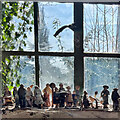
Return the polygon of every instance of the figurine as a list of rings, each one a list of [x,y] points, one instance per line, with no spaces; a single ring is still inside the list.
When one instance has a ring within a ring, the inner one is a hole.
[[[119,106],[119,100],[118,100],[120,97],[118,93],[118,89],[116,88],[114,88],[112,94],[111,99],[112,97],[113,105],[113,110],[116,110],[114,111],[118,110]]]
[[[65,97],[65,92],[64,94],[65,90],[63,87],[63,84],[61,83],[59,84],[60,88],[59,89],[60,95],[59,99],[60,105],[59,107],[64,107]]]
[[[28,107],[32,107],[33,101],[33,94],[30,88],[31,87],[28,87],[26,93],[26,97],[27,105]]]
[[[84,90],[83,102],[84,108],[88,108],[90,105],[88,98],[87,94],[88,95],[89,94],[85,91]]]
[[[50,107],[50,94],[52,94],[52,91],[48,83],[47,85],[46,83],[46,87],[43,89],[44,97],[43,97],[45,104],[46,107]]]
[[[108,90],[106,89],[110,88],[106,85],[103,86],[104,89],[101,93],[101,97],[103,98],[103,102],[104,108],[108,108],[107,105],[109,104],[108,101],[108,95],[110,94]]]
[[[67,91],[66,98],[66,107],[71,107],[73,102],[71,91],[70,92],[71,87],[69,86],[66,87],[67,89],[66,93]]]
[[[76,93],[77,92],[73,91],[72,98],[73,98],[73,102],[74,106],[72,107],[77,107],[77,102],[78,102]]]
[[[44,103],[41,91],[38,86],[35,86],[34,93],[34,104],[41,109],[43,107]]]
[[[16,105],[15,106],[17,109],[19,105],[19,99],[17,87],[14,87],[13,91],[13,95],[15,100]]]
[[[26,90],[23,85],[24,84],[21,84],[19,89],[18,90],[19,99],[20,107],[22,108],[26,107],[26,97],[25,99],[26,94]]]

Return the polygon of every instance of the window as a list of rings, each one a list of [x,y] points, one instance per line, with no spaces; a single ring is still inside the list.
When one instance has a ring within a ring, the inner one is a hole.
[[[113,5],[95,4],[84,4],[84,52],[102,53],[119,53],[120,51],[119,43],[120,39],[119,30],[119,12],[120,10],[119,5]],[[89,12],[90,11],[92,12]]]
[[[96,57],[91,57],[93,58],[84,58],[85,66],[85,72],[84,70],[85,76],[85,90],[90,91],[87,93],[94,96],[94,92],[97,91],[102,91],[103,87],[104,83],[105,84],[109,85],[109,90],[112,91],[114,87],[115,88],[118,88],[119,86],[119,75],[120,63],[120,59],[116,58],[109,58],[103,57],[105,58],[98,57],[100,58]]]
[[[33,51],[35,50],[34,43],[34,17],[33,6],[33,2],[3,2],[2,7],[2,25],[3,23],[2,30],[2,50],[5,51]]]
[[[61,27],[65,25],[68,25],[73,23],[73,3],[60,3],[52,2],[54,3],[43,2],[39,2],[38,5],[39,9],[38,24],[38,37],[39,47],[39,51],[59,52],[73,52],[74,50],[74,45],[73,41],[74,37],[73,35],[73,31],[67,28],[56,37],[53,36],[57,30]]]
[[[10,49],[3,49],[3,60],[7,56],[20,56],[20,61],[24,59],[25,61],[29,61],[27,66],[22,70],[28,69],[28,68],[33,70],[31,76],[31,80],[29,81],[36,80],[32,83],[39,85],[43,90],[43,88],[47,82],[54,82],[58,85],[61,82],[63,82],[65,86],[70,85],[73,90],[75,85],[80,85],[82,93],[84,88],[89,91],[92,96],[94,90],[97,88],[97,90],[101,91],[102,85],[108,83],[107,77],[109,77],[111,89],[114,87],[118,87],[120,74],[119,67],[119,60],[120,56],[119,52],[120,38],[120,17],[118,13],[120,12],[120,7],[117,5],[109,4],[95,4],[73,3],[64,3],[48,2],[50,3],[44,2],[34,2],[34,25],[30,27],[32,27],[34,31],[28,36],[29,37],[22,40],[24,41],[28,41],[22,51],[16,48]],[[56,38],[52,35],[62,26],[71,24],[75,22],[75,29],[72,31],[71,29],[67,28],[59,34]],[[101,86],[97,86],[96,82],[97,83],[101,82],[101,79],[106,79],[101,83]],[[95,83],[95,87],[90,88],[90,84]],[[23,83],[24,79],[29,79],[25,77],[21,79],[21,83]],[[103,73],[103,69],[105,72]],[[103,74],[105,77],[103,78]],[[29,34],[29,32],[26,33]]]
[[[119,70],[120,64],[119,56],[120,58],[119,49],[120,48],[119,43],[120,35],[119,28],[120,22],[119,24],[120,18],[119,13],[120,9],[119,5],[113,5],[115,4],[110,5],[104,4],[84,4],[84,81],[84,89],[88,91],[88,94],[93,95],[94,95],[94,92],[97,91],[101,92],[103,88],[102,86],[106,84],[107,85],[109,86],[110,93],[115,87],[119,88],[119,82],[120,84],[119,78],[120,74]]]
[[[39,57],[40,69],[40,84],[41,88],[45,88],[45,87],[47,83],[51,83],[51,82],[55,83],[58,88],[59,86],[60,85],[58,84],[63,83],[64,87],[67,88],[65,87],[70,86],[73,91],[74,87],[74,57],[62,57],[46,56],[41,56]]]
[[[35,61],[34,57],[24,56],[8,56],[10,57],[6,57],[5,60],[6,61],[3,65],[3,67],[6,67],[7,65],[7,69],[4,69],[3,74],[4,72],[3,76],[4,75],[6,84],[10,84],[11,82],[11,86],[10,86],[11,88],[13,83],[13,86],[17,86],[18,88],[19,84],[20,81],[20,84],[24,84],[24,85],[26,88],[31,85],[35,85]],[[7,75],[6,73],[7,71]]]

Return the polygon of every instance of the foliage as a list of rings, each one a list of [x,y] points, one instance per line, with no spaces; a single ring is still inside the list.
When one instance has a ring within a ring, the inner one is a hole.
[[[2,50],[5,51],[12,51],[14,50],[23,51],[24,47],[26,46],[26,42],[25,41],[28,36],[27,37],[27,32],[32,32],[32,25],[34,24],[33,19],[33,3],[31,2],[3,2],[2,5]],[[16,81],[16,86],[19,86],[20,82],[21,75],[20,77],[18,70],[19,69],[23,66],[20,65],[20,56],[4,56],[7,58],[3,58],[2,65],[2,78],[4,85],[8,85],[11,90],[13,86],[13,81]],[[13,66],[15,67],[10,67]]]

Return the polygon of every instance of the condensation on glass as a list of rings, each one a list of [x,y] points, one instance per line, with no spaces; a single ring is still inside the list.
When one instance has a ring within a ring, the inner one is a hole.
[[[99,92],[99,96],[100,94],[103,89],[103,85],[107,85],[109,86],[109,90],[111,94],[114,87],[115,88],[119,88],[120,80],[120,59],[118,58],[100,58],[102,57],[98,58],[98,57],[93,58],[89,57],[90,58],[84,58],[84,60],[85,66],[84,64],[85,70],[84,72],[85,76],[85,88],[83,89],[87,90],[89,95],[94,95],[94,92],[97,91]]]
[[[54,83],[55,83],[58,88],[59,86],[60,85],[58,84],[63,83],[65,90],[67,86],[70,86],[72,91],[74,87],[74,57],[55,57],[49,56],[51,57],[47,56],[41,56],[39,57],[40,67],[40,86],[42,90],[46,85],[48,82],[49,84],[53,82]]]
[[[65,25],[68,25],[73,23],[73,3],[65,3],[47,2],[40,2],[38,3],[39,9],[39,13],[38,22],[39,20],[38,27],[38,39],[39,51],[56,52],[73,52],[74,50],[74,45],[73,38],[74,40],[73,31],[71,29],[67,28],[62,31],[56,38],[53,36],[57,30],[61,27]]]
[[[94,4],[84,4],[84,52],[102,53],[120,53],[120,6],[118,5],[112,5]]]

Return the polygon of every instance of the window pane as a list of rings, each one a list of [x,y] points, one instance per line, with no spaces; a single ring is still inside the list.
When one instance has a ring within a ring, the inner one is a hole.
[[[23,2],[3,2],[2,5],[2,49],[8,51],[34,51],[34,9],[33,2],[25,2],[21,1]]]
[[[14,83],[11,85],[16,86],[20,86],[18,85],[22,84],[26,87],[29,87],[31,85],[35,85],[35,61],[34,57],[26,56],[12,56],[5,58],[5,63],[3,65],[3,69],[4,67],[3,72],[4,74],[2,75],[6,74],[6,76],[4,77],[3,75],[3,79],[5,78],[6,84],[6,85],[11,86],[10,83]]]
[[[117,87],[118,88],[119,88],[120,78],[120,59],[114,58],[100,58],[94,57],[96,58],[86,58],[84,59],[85,65],[85,90],[87,90],[89,95],[94,95],[94,92],[97,91],[99,92],[99,96],[103,88],[103,85],[108,85],[109,87],[110,94],[112,92],[113,88]]]
[[[110,53],[120,53],[120,13],[120,6],[118,5],[111,5],[93,4],[84,4],[84,52],[93,52]]]
[[[71,88],[73,91],[74,83],[74,58],[72,57],[55,57],[41,56],[40,58],[39,56],[40,64],[40,86],[42,90],[46,85],[47,83],[51,83],[53,82],[55,83],[58,88],[59,86],[60,85],[58,84],[63,83],[64,87],[66,88],[68,85],[72,87]]]
[[[71,29],[67,28],[60,33],[56,38],[53,36],[57,30],[61,27],[65,25],[68,25],[73,23],[73,4],[71,3],[64,3],[48,2],[50,3],[44,2],[39,2],[39,29],[38,33],[39,41],[39,50],[42,51],[47,51],[52,52],[50,51],[56,52],[60,52],[58,51],[65,52],[72,52],[74,50],[73,43],[73,31]]]
[[[35,57],[32,56],[31,58],[30,56],[24,57],[24,56],[20,58],[20,63],[21,65],[25,64],[23,67],[23,69],[21,69],[20,74],[22,77],[20,81],[21,84],[24,84],[25,87],[27,87],[31,85],[35,85]]]

